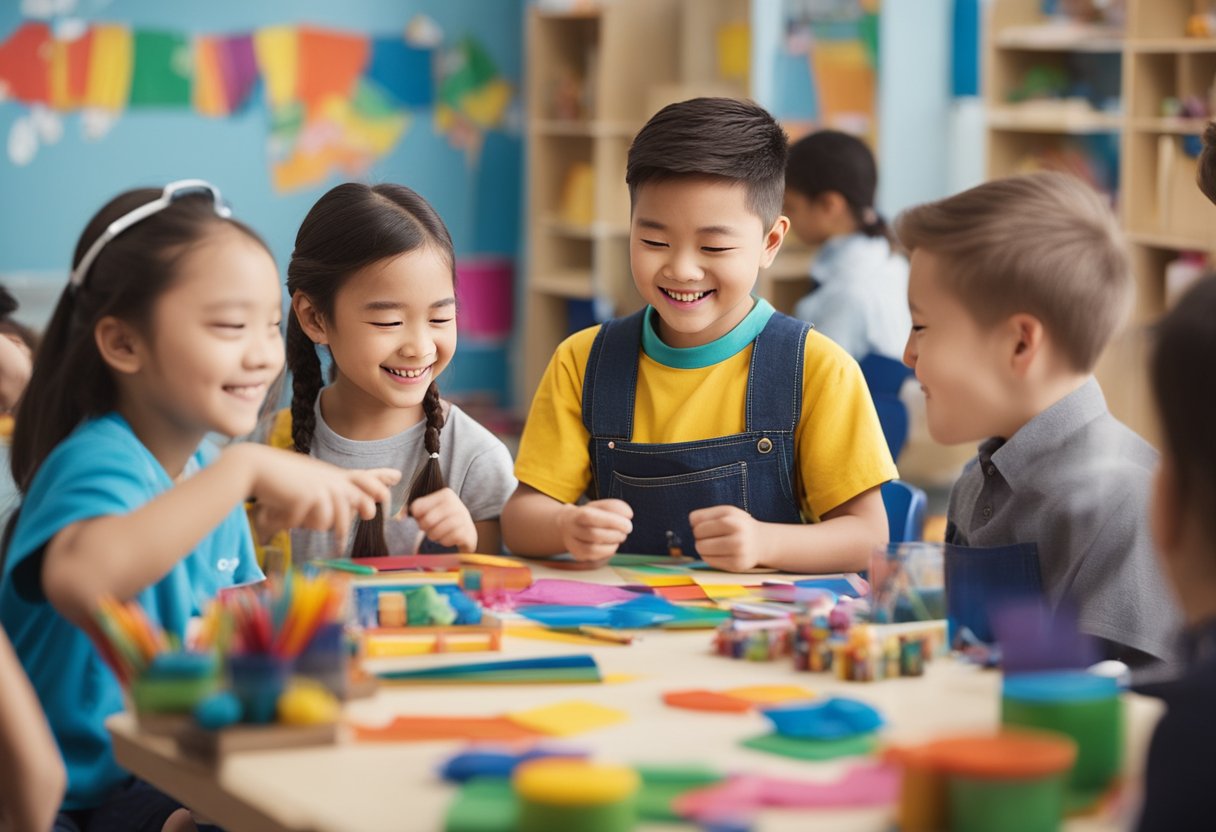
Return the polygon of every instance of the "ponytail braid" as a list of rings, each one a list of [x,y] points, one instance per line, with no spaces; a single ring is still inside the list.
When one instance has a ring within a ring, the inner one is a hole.
[[[309,455],[315,430],[315,401],[322,387],[321,365],[314,343],[303,330],[293,310],[288,321],[286,339],[287,365],[291,372],[293,393],[290,407],[292,419],[292,437],[296,451]]]
[[[424,446],[428,456],[412,482],[407,499],[407,505],[422,497],[426,496],[445,487],[445,483],[439,462],[440,432],[444,424],[444,417],[437,384],[433,380],[428,388],[422,403],[426,419],[426,427],[424,437]]]

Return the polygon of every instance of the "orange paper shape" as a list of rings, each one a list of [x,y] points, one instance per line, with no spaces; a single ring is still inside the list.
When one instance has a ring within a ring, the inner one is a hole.
[[[705,589],[698,585],[694,584],[683,586],[663,586],[653,587],[655,593],[671,602],[692,601],[705,601],[709,599]]]
[[[50,104],[50,81],[52,44],[50,27],[45,23],[27,22],[20,26],[4,41],[0,41],[0,88],[4,89],[8,97],[30,104],[39,103]]]
[[[503,717],[398,716],[388,725],[380,727],[353,725],[356,739],[360,741],[395,742],[454,740],[507,742],[535,740],[543,734]]]
[[[745,699],[708,690],[693,689],[695,690],[671,691],[663,694],[663,700],[668,706],[690,710],[718,712],[747,712],[753,708],[753,703]]]
[[[302,27],[298,32],[299,63],[298,94],[310,113],[315,112],[328,97],[348,99],[353,95],[356,83],[367,65],[370,52],[368,37]]]
[[[750,701],[756,704],[772,704],[784,702],[809,700],[815,697],[814,692],[800,686],[790,685],[759,685],[734,688],[722,692],[726,694]]]

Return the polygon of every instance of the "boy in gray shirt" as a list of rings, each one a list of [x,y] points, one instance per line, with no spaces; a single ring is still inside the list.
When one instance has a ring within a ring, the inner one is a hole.
[[[990,641],[989,610],[1004,597],[1041,593],[1054,606],[1065,602],[1076,609],[1081,630],[1104,641],[1108,656],[1134,664],[1170,656],[1180,617],[1153,555],[1145,511],[1156,451],[1110,414],[1092,368],[1131,306],[1131,273],[1122,235],[1106,202],[1082,182],[1064,174],[1038,173],[990,182],[943,200],[911,209],[897,218],[897,235],[912,253],[909,294],[913,325],[904,357],[924,389],[930,434],[943,445],[982,440],[977,457],[968,464],[952,492],[948,513],[947,581],[952,620]]]

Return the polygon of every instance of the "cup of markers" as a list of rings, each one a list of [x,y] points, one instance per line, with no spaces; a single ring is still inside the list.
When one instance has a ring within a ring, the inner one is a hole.
[[[230,688],[201,702],[194,715],[203,727],[217,729],[238,722],[265,724],[279,721],[294,724],[314,724],[336,720],[338,705],[332,688],[345,673],[345,642],[340,636],[347,588],[344,580],[332,575],[305,576],[289,571],[282,579],[272,578],[257,587],[243,587],[224,591],[208,609],[198,639],[199,646],[220,654]],[[323,668],[312,685],[291,685],[294,673],[308,673],[310,668]]]
[[[182,649],[180,641],[151,620],[143,608],[135,601],[121,603],[111,598],[102,598],[94,615],[95,630],[94,640],[103,658],[128,692],[136,714],[142,717],[154,714],[187,714],[219,688],[219,664],[215,653]]]

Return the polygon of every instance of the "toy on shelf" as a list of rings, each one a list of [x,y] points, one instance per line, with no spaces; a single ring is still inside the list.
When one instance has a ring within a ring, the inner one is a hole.
[[[1188,37],[1209,38],[1216,36],[1216,13],[1210,0],[1194,0],[1192,13],[1187,20],[1185,32]]]

